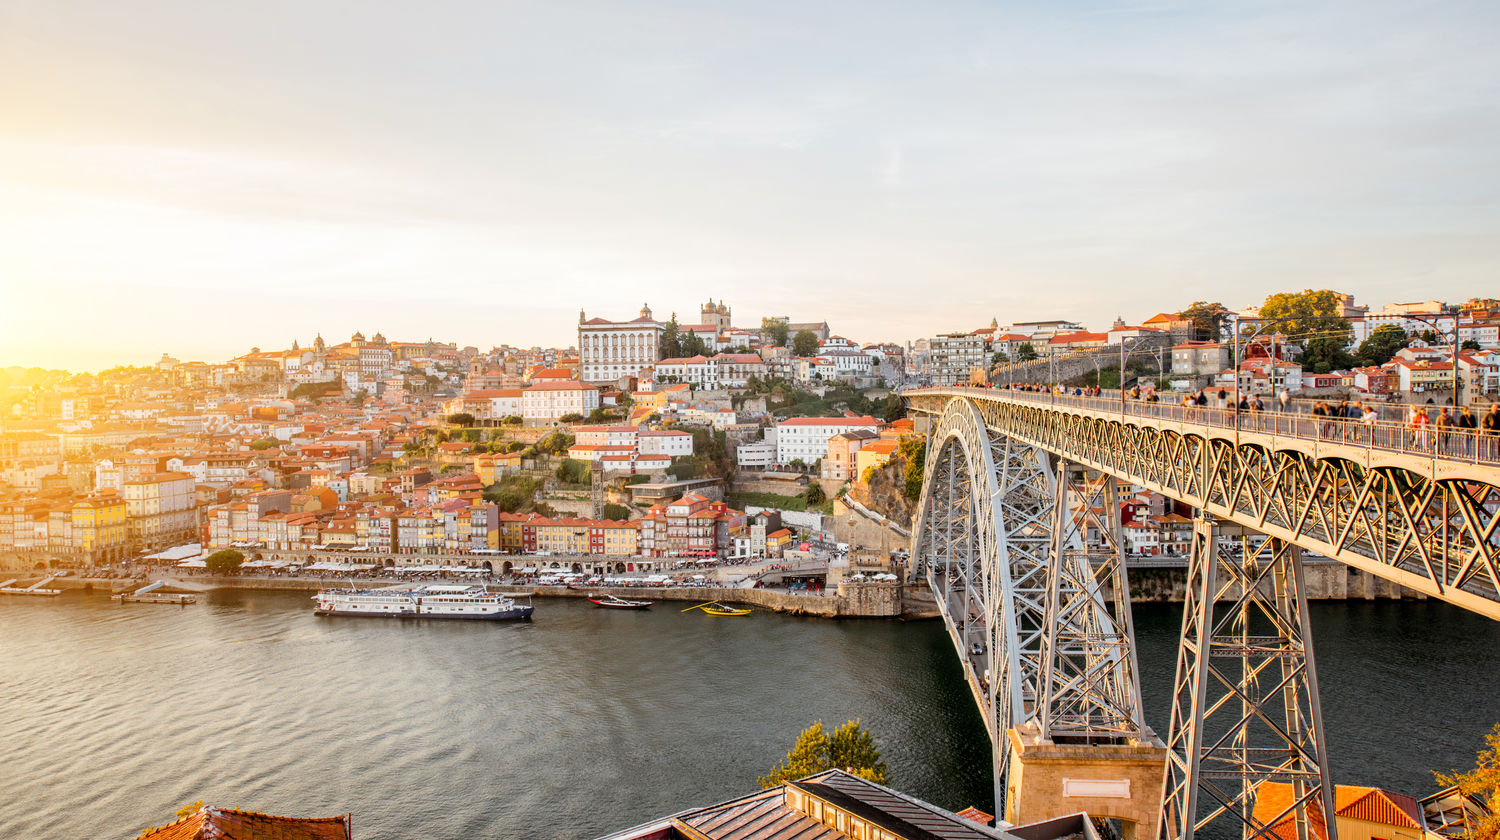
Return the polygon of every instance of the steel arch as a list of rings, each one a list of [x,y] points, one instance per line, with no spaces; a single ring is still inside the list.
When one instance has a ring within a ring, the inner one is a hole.
[[[1046,453],[1009,438],[991,435],[973,404],[960,400],[948,406],[929,439],[924,491],[915,521],[913,552],[937,597],[971,679],[982,691],[981,708],[990,732],[994,762],[997,808],[1003,802],[1008,756],[1005,731],[1031,716],[1041,675],[1041,643],[1045,617],[1046,575],[1055,480]],[[972,641],[983,638],[978,664],[968,655]]]

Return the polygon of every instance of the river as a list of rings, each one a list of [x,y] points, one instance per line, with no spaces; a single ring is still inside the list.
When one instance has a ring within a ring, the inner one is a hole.
[[[763,613],[719,619],[664,603],[646,612],[604,611],[575,600],[541,600],[533,623],[401,622],[315,617],[302,593],[223,591],[193,606],[122,605],[76,591],[55,599],[0,598],[0,711],[8,727],[0,768],[0,838],[130,837],[196,799],[219,805],[301,816],[352,812],[358,838],[593,837],[693,805],[709,804],[750,791],[806,724],[860,717],[877,733],[896,787],[949,808],[990,805],[988,745],[941,626],[935,622],[831,621]],[[1317,646],[1334,769],[1341,781],[1384,785],[1422,795],[1431,788],[1429,768],[1470,765],[1483,734],[1500,716],[1495,650],[1500,649],[1500,625],[1437,603],[1316,603]],[[1136,609],[1148,718],[1163,731],[1180,611],[1174,605]]]

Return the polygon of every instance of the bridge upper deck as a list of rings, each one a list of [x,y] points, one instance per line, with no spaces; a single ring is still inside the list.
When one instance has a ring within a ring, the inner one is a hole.
[[[979,387],[945,387],[908,390],[902,393],[919,409],[928,408],[919,404],[923,397],[944,401],[952,397],[1044,407],[1055,411],[1163,428],[1205,439],[1223,439],[1275,449],[1297,449],[1312,457],[1352,460],[1365,466],[1397,466],[1433,479],[1470,479],[1500,486],[1500,435],[1452,426],[1416,425],[1411,422],[1386,419],[1371,422],[1320,416],[1297,410],[1249,411],[1122,398],[1118,391],[1108,391],[1099,396]],[[1384,406],[1388,415],[1393,406]]]
[[[1178,500],[1227,521],[1284,540],[1420,592],[1500,620],[1500,436],[1454,427],[1419,427],[1395,421],[1364,422],[1293,412],[1251,412],[1106,397],[1089,397],[1005,389],[954,387],[903,391],[913,410],[941,417],[958,397],[968,401],[990,430]]]

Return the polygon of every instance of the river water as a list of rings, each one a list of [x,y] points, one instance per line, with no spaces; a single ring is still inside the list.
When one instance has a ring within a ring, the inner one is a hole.
[[[191,801],[301,816],[353,812],[356,838],[593,837],[663,814],[748,793],[808,723],[861,717],[877,734],[897,787],[946,807],[990,806],[988,746],[944,632],[937,622],[833,621],[764,614],[718,619],[663,603],[646,612],[604,611],[574,600],[541,600],[533,623],[403,622],[314,617],[306,594],[219,591],[195,606],[122,605],[74,591],[56,599],[0,599],[0,711],[7,729],[0,759],[0,838],[131,837]],[[1421,795],[1431,789],[1429,769],[1470,765],[1483,733],[1500,717],[1500,625],[1437,603],[1318,603],[1313,612],[1333,767],[1341,781],[1383,785]],[[1169,605],[1136,609],[1148,718],[1163,732],[1180,610]]]

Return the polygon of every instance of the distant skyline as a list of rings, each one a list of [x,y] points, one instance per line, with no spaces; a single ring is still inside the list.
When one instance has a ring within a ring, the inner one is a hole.
[[[205,3],[0,0],[0,364],[91,369],[174,356],[215,361],[248,351],[379,330],[392,339],[566,346],[578,314],[631,318],[642,302],[692,323],[704,298],[725,299],[745,327],[772,313],[828,321],[841,334],[863,341],[910,339],[1002,321],[1067,317],[1096,329],[1206,299],[1241,308],[1273,292],[1332,287],[1367,303],[1500,294],[1500,56],[1493,47],[1500,5],[1457,2],[938,2],[932,3],[646,2]]]

